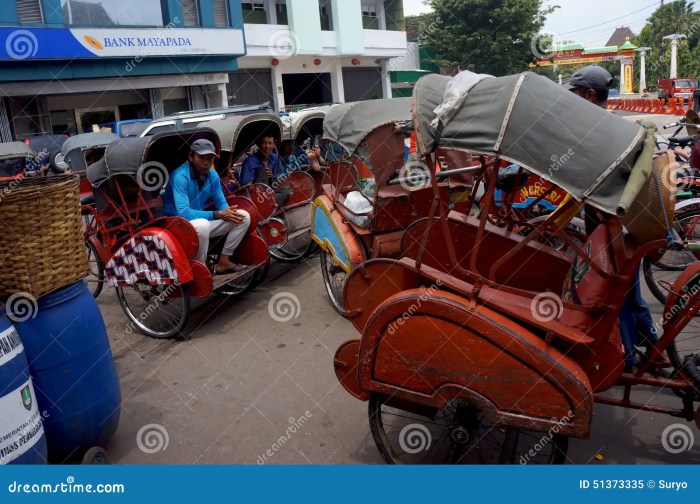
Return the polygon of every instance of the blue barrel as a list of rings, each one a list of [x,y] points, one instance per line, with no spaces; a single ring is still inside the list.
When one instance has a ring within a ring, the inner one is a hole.
[[[48,447],[49,461],[63,462],[68,457],[81,457],[91,446],[103,446],[113,437],[119,421],[121,397],[118,378],[103,318],[96,302],[87,288],[87,281],[83,280],[39,299],[36,316],[15,324],[24,345],[37,393],[39,407],[44,413],[44,425]]]
[[[0,316],[0,464],[45,464],[47,457],[47,446],[42,421],[42,416],[38,406],[26,356],[18,333],[3,312]]]

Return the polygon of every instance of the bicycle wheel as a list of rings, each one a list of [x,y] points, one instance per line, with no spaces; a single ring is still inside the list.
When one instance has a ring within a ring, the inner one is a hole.
[[[104,265],[98,254],[97,250],[90,240],[86,240],[85,243],[89,266],[90,266],[90,271],[87,278],[88,282],[88,286],[94,298],[97,298],[103,289],[104,279]]]
[[[368,408],[369,423],[372,435],[380,453],[388,464],[559,464],[565,463],[569,438],[552,432],[533,431],[492,425],[485,421],[483,413],[461,399],[451,399],[442,410],[432,410],[416,413],[395,408],[387,404],[387,398],[372,393]]]
[[[693,262],[698,261],[698,256],[684,248],[679,250],[667,249],[658,261],[653,262],[649,256],[643,258],[642,265],[645,281],[650,291],[660,303],[665,304],[668,289],[684,269]],[[677,215],[674,219],[674,223],[681,238],[685,241],[694,241],[700,239],[700,209],[694,209]]]
[[[337,265],[328,251],[323,250],[321,253],[321,266],[323,279],[326,290],[334,309],[341,315],[345,317],[347,313],[344,304],[343,293],[344,295],[344,286],[348,275],[341,267]]]
[[[116,292],[121,306],[133,326],[148,336],[159,339],[171,338],[181,333],[190,315],[190,298],[188,290],[183,286],[178,284],[150,286],[147,281],[140,281],[135,284],[127,287],[117,287]]]

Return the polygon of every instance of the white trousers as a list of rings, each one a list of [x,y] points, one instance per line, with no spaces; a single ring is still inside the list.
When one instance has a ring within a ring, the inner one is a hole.
[[[237,213],[244,216],[245,220],[240,224],[236,225],[222,220],[215,220],[211,221],[204,219],[196,219],[189,222],[194,226],[199,238],[199,247],[195,258],[206,265],[206,261],[210,238],[222,236],[228,234],[222,252],[223,255],[230,256],[239,245],[244,238],[251,221],[250,215],[245,210],[237,210]]]

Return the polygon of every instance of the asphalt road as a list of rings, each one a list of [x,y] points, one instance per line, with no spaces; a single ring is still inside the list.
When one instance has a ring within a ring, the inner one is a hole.
[[[313,464],[370,464],[383,463],[369,432],[366,404],[348,395],[336,380],[332,367],[334,351],[342,342],[359,336],[352,325],[333,311],[324,291],[318,255],[296,265],[273,264],[267,283],[241,299],[227,300],[216,297],[195,301],[189,340],[155,340],[126,330],[126,320],[112,289],[104,291],[98,300],[107,325],[122,388],[123,404],[118,432],[106,448],[112,464],[258,464],[262,463]],[[571,464],[700,463],[700,435],[696,430],[693,450],[672,454],[663,448],[661,434],[669,425],[686,422],[662,415],[597,405],[589,440],[571,440],[568,456]],[[632,398],[678,407],[680,401],[670,392],[641,388]],[[282,308],[269,308],[274,296],[278,302],[287,300],[288,313]],[[658,317],[662,307],[653,302],[652,308]],[[623,391],[615,389],[608,394],[620,397]],[[663,122],[668,116],[654,119]]]

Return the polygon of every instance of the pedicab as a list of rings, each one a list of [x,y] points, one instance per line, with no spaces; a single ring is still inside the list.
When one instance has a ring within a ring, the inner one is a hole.
[[[287,242],[283,246],[271,249],[271,255],[281,262],[295,262],[308,255],[315,249],[315,243],[312,239],[310,230],[311,204],[323,180],[323,171],[313,171],[308,164],[300,166],[285,166],[289,155],[296,155],[299,149],[309,150],[317,146],[323,131],[323,123],[326,113],[325,109],[313,108],[290,113],[286,117],[282,117],[283,124],[282,141],[278,150],[280,166],[282,174],[277,183],[283,184],[291,189],[291,197],[283,207],[277,211],[275,217],[283,221],[288,232]]]
[[[666,155],[653,159],[653,132],[604,111],[540,76],[528,73],[482,80],[454,102],[450,116],[436,117],[435,109],[442,104],[450,77],[425,75],[414,87],[413,112],[418,148],[430,170],[433,194],[429,217],[403,246],[401,259],[371,259],[358,266],[347,278],[344,297],[349,319],[362,336],[339,346],[333,362],[337,378],[349,394],[368,403],[369,428],[382,457],[389,463],[562,463],[565,459],[569,437],[588,438],[596,402],[670,415],[699,424],[700,348],[694,316],[700,307],[700,267],[696,263],[684,270],[672,286],[659,325],[664,334],[642,354],[633,369],[626,369],[617,318],[644,255],[664,250],[675,190],[664,170],[672,160]],[[572,197],[527,237],[489,223],[500,161],[518,164],[569,193]],[[477,169],[491,172],[485,212],[478,218],[447,211],[438,188],[432,152],[439,146],[495,157]],[[580,247],[566,235],[565,224],[583,203],[595,226]],[[680,397],[677,408],[633,399],[639,385],[668,389]],[[574,259],[536,240],[538,233],[555,233],[576,251]],[[565,167],[548,173],[549,158],[572,148],[575,153]],[[663,376],[659,357],[665,350],[674,366],[671,376]]]
[[[78,174],[80,178],[80,184],[81,204],[89,204],[92,200],[92,186],[86,176],[86,170],[89,165],[102,159],[107,145],[120,138],[118,135],[108,132],[91,132],[77,135],[69,138],[62,144],[61,151],[66,168],[70,168],[72,172]]]
[[[418,162],[405,162],[404,147],[411,118],[411,98],[396,98],[336,105],[328,110],[324,123],[324,139],[341,147],[348,155],[330,164],[325,173],[321,193],[313,203],[311,229],[313,239],[321,249],[321,266],[325,288],[335,310],[343,316],[346,312],[343,297],[343,289],[347,275],[365,260],[380,257],[398,257],[401,253],[401,245],[404,235],[414,222],[427,216],[433,204],[433,189],[423,164]],[[449,183],[441,182],[435,187],[446,206],[452,206]],[[440,180],[450,175],[457,177],[472,169],[468,167],[440,171]]]
[[[29,146],[22,142],[8,142],[4,143],[0,143],[0,180],[10,180],[24,177],[27,173],[28,163],[33,160],[36,156],[34,152]]]
[[[94,199],[92,186],[87,178],[86,171],[89,165],[100,160],[104,155],[107,145],[120,138],[116,134],[105,132],[95,132],[76,135],[65,140],[61,148],[61,153],[63,157],[64,170],[69,169],[79,176],[80,201],[83,206],[83,230],[90,269],[90,273],[88,277],[88,285],[94,298],[98,297],[103,288],[102,267],[101,261],[90,237],[97,234],[97,225],[90,212],[84,209],[89,206],[94,205]]]
[[[98,232],[88,238],[99,256],[105,285],[115,288],[121,306],[129,320],[128,330],[136,329],[153,338],[168,338],[181,334],[189,317],[191,297],[207,297],[212,293],[228,296],[244,293],[261,281],[260,272],[269,261],[267,246],[257,232],[256,216],[253,211],[247,234],[232,256],[232,260],[247,268],[232,273],[217,275],[212,274],[224,246],[225,237],[211,240],[206,264],[194,259],[200,241],[194,227],[184,218],[163,216],[161,192],[168,181],[169,173],[187,161],[191,143],[203,138],[213,142],[218,151],[220,147],[219,137],[213,129],[201,128],[194,130],[169,131],[142,138],[124,138],[109,144],[102,160],[87,167],[87,177],[93,187],[96,205],[83,207],[95,220]],[[243,209],[253,208],[253,203],[241,195],[228,198],[229,203]]]

